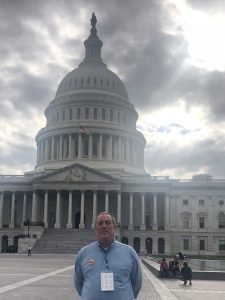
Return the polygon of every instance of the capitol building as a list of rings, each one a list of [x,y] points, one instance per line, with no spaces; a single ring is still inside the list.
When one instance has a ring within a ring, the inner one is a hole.
[[[155,255],[172,255],[182,252],[189,255],[225,255],[225,180],[217,180],[206,174],[195,175],[190,180],[172,179],[168,177],[153,176],[146,172],[144,166],[144,152],[146,141],[142,133],[137,130],[138,113],[129,99],[126,88],[120,78],[107,68],[101,57],[101,50],[103,43],[98,37],[96,28],[97,18],[92,14],[90,35],[84,43],[85,49],[85,57],[78,67],[66,75],[59,85],[54,98],[45,110],[46,124],[36,135],[37,157],[35,169],[20,176],[0,175],[0,252],[10,245],[19,246],[19,252],[23,251],[23,245],[31,244],[35,252],[50,253],[56,251],[63,253],[72,253],[95,238],[94,228],[96,215],[100,212],[105,211],[112,213],[117,219],[117,239],[132,246],[140,254],[151,253]]]

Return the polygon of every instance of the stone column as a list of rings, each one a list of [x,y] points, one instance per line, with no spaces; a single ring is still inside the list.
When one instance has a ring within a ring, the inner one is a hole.
[[[122,147],[121,142],[122,144],[121,139],[121,135],[119,138],[118,145],[119,150],[118,148],[119,154],[118,158],[119,156],[119,161],[123,160],[122,159],[122,152],[121,154],[122,150]]]
[[[130,193],[130,213],[129,224],[128,228],[129,230],[133,230],[134,229],[133,222],[133,193]]]
[[[48,157],[49,147],[48,139],[46,137],[45,146],[46,146],[45,149],[45,161],[48,161]]]
[[[153,230],[157,230],[158,228],[157,212],[157,194],[155,193],[152,195],[154,196],[153,209]]]
[[[105,191],[105,212],[108,212],[109,210],[109,195],[108,191]]]
[[[95,224],[97,211],[97,191],[93,191],[93,216],[92,221],[91,228],[95,228]]]
[[[108,151],[109,155],[108,159],[111,160],[112,160],[112,135],[110,135],[109,138],[109,153]]]
[[[102,134],[100,134],[99,139],[99,158],[101,161],[102,157]]]
[[[169,218],[170,212],[169,207],[170,207],[169,203],[170,201],[169,194],[166,194],[165,197],[165,230],[169,230],[170,225],[169,222]]]
[[[126,142],[126,161],[129,162],[130,162],[130,149],[129,144],[129,140],[127,137]]]
[[[68,217],[67,228],[72,228],[72,191],[69,191],[69,196],[68,211]]]
[[[41,139],[40,144],[40,151],[39,162],[43,162],[43,142]]]
[[[84,191],[81,191],[81,201],[80,216],[80,221],[79,228],[81,229],[85,228],[84,219]]]
[[[93,148],[92,134],[89,134],[89,141],[88,156],[90,160],[92,158]]]
[[[37,221],[37,202],[36,191],[33,191],[32,202],[32,210],[31,223],[36,223]]]
[[[3,222],[3,214],[4,200],[4,192],[0,192],[0,228],[2,228]]]
[[[48,228],[48,191],[45,191],[44,204],[44,224],[45,228]]]
[[[62,160],[63,154],[62,156],[63,152],[63,137],[64,136],[60,135],[59,144],[59,160]]]
[[[82,157],[82,136],[80,132],[78,135],[78,159],[81,159]]]
[[[117,224],[120,225],[121,225],[121,191],[118,191],[117,196]]]
[[[68,153],[68,158],[71,159],[72,157],[72,137],[70,133],[69,138],[69,144],[68,148],[69,146]]]
[[[143,192],[141,195],[141,230],[146,230],[145,215],[145,195]]]
[[[23,229],[24,223],[26,220],[26,216],[27,202],[27,194],[28,193],[24,192],[23,203],[23,207],[22,218],[22,222],[21,226]]]
[[[10,221],[9,228],[14,228],[15,226],[14,222],[15,220],[15,192],[12,192],[11,207],[11,216]]]
[[[56,221],[54,225],[54,228],[60,228],[61,210],[60,212],[61,206],[61,198],[60,191],[57,191],[57,195],[56,210]]]
[[[54,153],[55,147],[55,140],[54,136],[52,136],[51,147],[51,160],[54,160],[54,155],[55,151]]]

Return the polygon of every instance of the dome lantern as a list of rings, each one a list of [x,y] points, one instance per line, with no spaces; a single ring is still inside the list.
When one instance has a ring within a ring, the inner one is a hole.
[[[91,20],[90,20],[92,28],[91,28],[89,37],[88,38],[84,43],[85,47],[85,58],[83,63],[80,64],[82,64],[86,62],[94,61],[98,62],[102,62],[101,55],[101,49],[103,45],[103,42],[98,38],[97,33],[96,27],[97,19],[94,13],[95,12],[93,12]]]

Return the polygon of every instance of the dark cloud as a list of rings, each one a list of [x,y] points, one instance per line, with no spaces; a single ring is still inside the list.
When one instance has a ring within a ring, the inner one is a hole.
[[[181,28],[177,27],[174,21],[178,12],[176,5],[168,4],[162,0],[142,0],[138,1],[122,0],[111,1],[99,0],[92,1],[84,0],[60,0],[0,0],[0,57],[1,61],[0,84],[0,112],[1,118],[10,122],[11,110],[10,103],[21,118],[33,117],[31,110],[33,109],[43,116],[44,110],[52,99],[60,82],[69,71],[77,67],[84,57],[84,50],[83,41],[89,36],[91,15],[94,10],[98,20],[97,27],[99,37],[104,43],[102,51],[103,60],[109,67],[117,70],[123,79],[128,91],[131,101],[140,112],[153,111],[163,107],[176,105],[178,99],[183,99],[186,109],[190,111],[193,106],[207,107],[210,121],[222,128],[225,114],[224,97],[225,72],[208,71],[187,64],[188,54],[188,45]],[[216,133],[212,139],[196,142],[185,148],[179,147],[175,141],[167,145],[156,143],[151,146],[147,145],[146,158],[146,168],[156,175],[166,170],[172,173],[180,175],[190,173],[196,173],[196,170],[206,169],[215,176],[222,176],[223,172],[221,160],[225,149],[224,138]],[[31,142],[27,136],[19,136],[20,144],[9,144],[10,152],[0,154],[0,168],[3,164],[16,169],[27,165],[35,165],[36,149],[30,146]],[[224,1],[188,0],[187,3],[194,8],[214,13],[225,8]],[[161,126],[148,129],[169,135],[175,128],[183,137],[194,133],[179,124],[165,124]],[[29,67],[33,64],[41,65],[43,69],[38,73],[32,72]],[[64,57],[57,63],[56,56],[58,51],[62,51]],[[70,23],[70,28],[74,34],[74,38],[67,32],[66,23]],[[172,35],[170,28],[175,29]]]

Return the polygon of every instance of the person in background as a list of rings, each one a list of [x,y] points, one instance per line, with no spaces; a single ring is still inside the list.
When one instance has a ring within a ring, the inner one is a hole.
[[[98,215],[95,222],[96,241],[82,248],[79,252],[75,261],[74,280],[75,287],[82,300],[132,300],[137,297],[142,285],[142,275],[140,261],[136,253],[132,247],[121,243],[115,240],[116,228],[116,222],[114,216],[107,212],[103,212]]]
[[[189,280],[189,284],[192,285],[192,270],[190,266],[189,267],[186,261],[185,263],[184,261],[183,266],[181,270],[181,273],[183,277],[184,283],[184,285],[186,285],[188,280]]]
[[[167,278],[169,274],[169,270],[168,265],[166,261],[166,259],[167,258],[163,257],[160,263],[160,277],[165,278]]]
[[[28,256],[31,256],[31,246],[28,246]]]

